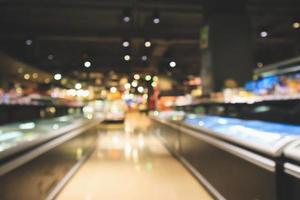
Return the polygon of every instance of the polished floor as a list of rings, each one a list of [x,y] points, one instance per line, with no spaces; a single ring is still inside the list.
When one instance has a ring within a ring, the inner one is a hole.
[[[151,133],[150,124],[150,120],[144,115],[136,113],[128,114],[124,125],[120,124],[102,125],[99,134],[98,145],[98,149],[71,180],[59,195],[56,200],[154,200],[208,200],[212,199],[208,193],[197,181],[177,160],[173,158],[157,138]]]

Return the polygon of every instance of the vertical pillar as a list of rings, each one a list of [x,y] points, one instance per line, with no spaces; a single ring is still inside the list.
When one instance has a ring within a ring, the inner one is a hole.
[[[206,13],[207,20],[206,24],[201,31],[201,44],[202,70],[201,74],[203,79],[204,89],[204,93],[208,93],[212,91],[219,91],[224,88],[226,80],[234,80],[239,86],[243,86],[247,80],[250,80],[252,76],[252,71],[254,66],[253,55],[253,49],[252,34],[250,20],[246,13],[245,4],[241,1],[229,0],[223,3],[212,1],[206,6],[207,15]]]

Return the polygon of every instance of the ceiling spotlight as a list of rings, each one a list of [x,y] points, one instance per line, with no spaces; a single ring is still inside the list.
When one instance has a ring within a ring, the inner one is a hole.
[[[160,18],[159,13],[157,10],[155,13],[154,11],[153,18],[153,23],[155,24],[159,24],[160,22]]]
[[[262,31],[261,33],[260,31],[260,35],[262,38],[266,38],[268,36],[268,32],[266,31]]]
[[[145,55],[141,57],[142,61],[147,61],[148,57]]]
[[[296,29],[300,28],[300,23],[298,22],[293,22],[293,28]]]
[[[128,23],[130,20],[130,16],[124,16],[123,19],[124,22]]]
[[[125,48],[130,46],[130,42],[128,41],[123,41],[122,46],[125,47]]]
[[[177,67],[176,66],[176,62],[175,61],[171,61],[169,64],[171,68]]]
[[[131,18],[131,15],[129,10],[124,10],[123,19],[124,22],[126,23],[130,22]]]
[[[139,80],[140,79],[140,75],[139,74],[135,74],[134,77],[135,80]]]
[[[75,89],[80,90],[82,87],[83,86],[79,83],[76,83],[75,85]]]
[[[129,56],[128,54],[124,56],[124,60],[126,61],[130,61],[131,58],[130,55]]]
[[[54,75],[54,79],[57,80],[57,81],[62,79],[62,75],[58,73]]]
[[[31,39],[27,39],[25,42],[25,43],[27,46],[31,46],[33,42]]]
[[[32,77],[35,79],[39,78],[38,77],[38,73],[33,73]]]
[[[146,48],[147,46],[147,48],[151,46],[151,42],[150,41],[146,41],[144,44]]]
[[[91,62],[89,61],[85,61],[84,64],[85,67],[87,68],[91,67]]]
[[[29,80],[30,78],[30,74],[26,73],[28,74],[24,74],[24,78],[25,80]]]
[[[55,57],[51,54],[48,55],[48,60],[53,60],[54,58]]]

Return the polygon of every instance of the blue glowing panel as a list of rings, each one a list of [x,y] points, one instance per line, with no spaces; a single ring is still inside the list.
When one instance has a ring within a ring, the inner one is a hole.
[[[188,115],[184,121],[185,124],[195,127],[204,128],[211,130],[216,134],[225,135],[235,139],[242,140],[249,142],[270,146],[274,145],[281,140],[284,136],[300,136],[300,126],[296,126],[284,124],[265,122],[261,121],[249,120],[245,120],[230,118],[211,116]]]

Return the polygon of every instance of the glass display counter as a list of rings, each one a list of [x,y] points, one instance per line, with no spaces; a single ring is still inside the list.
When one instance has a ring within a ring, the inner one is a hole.
[[[284,151],[284,158],[285,156],[283,167],[283,172],[284,170],[283,177],[284,182],[282,185],[283,189],[283,193],[286,199],[296,200],[300,199],[300,139],[296,141],[287,146]]]
[[[281,182],[281,175],[282,156],[284,148],[290,143],[300,137],[300,127],[292,125],[267,122],[255,120],[244,120],[235,118],[190,114],[186,114],[179,120],[171,120],[178,119],[178,112],[158,112],[151,115],[152,120],[157,124],[158,133],[168,147],[182,162],[210,191],[217,199],[281,199],[282,192],[280,184]],[[176,150],[174,143],[178,147]],[[172,128],[164,128],[167,126]]]
[[[88,119],[80,115],[71,115],[69,116],[64,116],[56,118],[44,120],[31,121],[22,123],[16,123],[3,126],[0,126],[0,160],[12,154],[26,149],[44,142],[50,139],[58,136],[84,124]]]
[[[239,144],[256,151],[267,154],[271,156],[280,156],[282,152],[284,146],[291,141],[300,136],[300,126],[266,122],[254,120],[244,120],[232,118],[219,117],[215,116],[205,116],[201,115],[187,114],[182,124],[188,126],[195,128],[213,135],[227,140],[231,142]]]
[[[95,149],[97,140],[97,127],[101,120],[96,120],[87,118],[81,115],[70,115],[51,119],[43,120],[31,121],[0,126],[0,200],[19,199],[54,199],[61,189]]]

